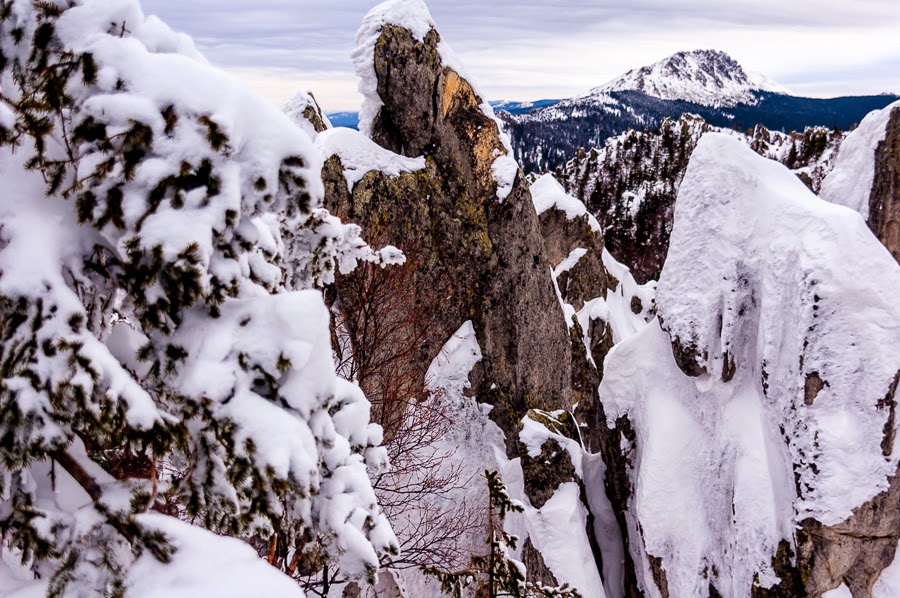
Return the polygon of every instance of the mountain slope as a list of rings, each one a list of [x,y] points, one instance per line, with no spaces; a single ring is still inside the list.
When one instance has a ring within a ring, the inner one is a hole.
[[[655,130],[666,118],[675,119],[686,113],[698,115],[712,126],[752,131],[758,124],[775,131],[802,131],[808,127],[853,128],[871,111],[881,109],[900,97],[890,95],[847,97],[824,99],[791,96],[784,88],[760,75],[747,70],[725,53],[712,50],[691,52],[680,52],[655,64],[633,70],[583,95],[520,114],[501,113],[510,134],[516,156],[526,171],[554,170],[575,155],[578,149],[600,147],[608,139],[628,130]]]
[[[659,99],[687,101],[712,107],[733,106],[737,104],[754,104],[757,92],[764,91],[787,94],[787,90],[759,74],[746,71],[740,64],[724,52],[712,50],[697,50],[690,52],[680,52],[654,64],[633,70],[591,91],[590,95],[605,94],[618,91],[638,91]]]
[[[606,140],[629,130],[656,130],[666,118],[677,120],[682,114],[698,115],[712,126],[750,131],[759,124],[771,130],[789,132],[819,126],[846,130],[855,127],[871,110],[880,110],[900,97],[887,95],[833,98],[829,99],[802,98],[769,92],[758,92],[754,104],[739,104],[724,109],[681,100],[663,100],[638,91],[616,91],[566,100],[553,106],[518,116],[501,114],[511,138],[516,157],[527,171],[552,170],[564,164],[582,148],[601,147]]]

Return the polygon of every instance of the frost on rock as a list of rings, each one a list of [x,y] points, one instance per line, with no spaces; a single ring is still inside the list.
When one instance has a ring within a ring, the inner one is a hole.
[[[869,217],[870,201],[875,175],[875,154],[879,144],[885,139],[887,126],[893,111],[900,108],[900,100],[881,110],[874,111],[865,117],[857,128],[848,135],[842,144],[833,169],[823,181],[820,197],[830,202],[848,207],[858,212],[867,221]]]
[[[201,59],[188,38],[143,15],[136,0],[85,0],[70,3],[16,2],[0,13],[0,90],[0,178],[4,191],[0,200],[0,312],[4,369],[0,392],[3,471],[1,505],[6,554],[22,557],[55,590],[82,595],[113,593],[128,580],[137,553],[164,563],[183,537],[226,546],[209,532],[143,516],[157,498],[176,503],[192,521],[225,535],[282,534],[289,542],[310,534],[348,577],[370,578],[378,565],[378,554],[395,549],[396,541],[376,503],[367,473],[386,466],[378,428],[369,423],[369,404],[357,386],[338,380],[331,359],[328,313],[318,288],[363,260],[381,263],[402,258],[394,248],[374,252],[360,237],[360,228],[342,223],[322,207],[321,158],[309,138],[264,99]],[[47,480],[51,462],[79,481],[84,502],[63,501]],[[138,472],[105,473],[119,455],[133,458]],[[63,104],[58,111],[34,107],[35,96]],[[167,473],[156,476],[156,463],[165,463]]]
[[[629,535],[641,541],[645,554],[632,552],[648,580],[664,574],[671,595],[691,596],[711,582],[722,595],[745,595],[756,575],[762,588],[780,582],[770,564],[782,540],[792,543],[795,526],[809,517],[830,526],[848,519],[854,510],[887,488],[899,461],[892,444],[897,427],[888,393],[900,369],[900,309],[894,299],[900,291],[900,269],[854,212],[817,199],[786,167],[762,158],[729,136],[711,133],[703,138],[694,153],[678,198],[671,247],[657,291],[659,324],[652,324],[615,347],[606,361],[607,375],[600,388],[610,425],[624,415],[636,431],[634,469],[635,493],[629,504]],[[719,574],[703,582],[697,576],[705,569]]]
[[[426,162],[424,157],[410,158],[398,155],[380,146],[358,131],[342,127],[325,131],[316,137],[315,144],[326,159],[332,156],[339,156],[343,170],[343,174],[348,186],[348,190],[352,193],[354,187],[368,172],[378,171],[394,178],[403,172],[414,172],[425,168]]]

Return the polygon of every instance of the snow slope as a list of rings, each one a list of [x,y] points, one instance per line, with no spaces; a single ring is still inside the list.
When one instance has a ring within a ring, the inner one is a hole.
[[[848,207],[860,213],[864,220],[869,218],[869,202],[875,175],[875,161],[874,156],[878,146],[886,135],[886,128],[893,110],[900,108],[900,100],[881,110],[872,112],[860,123],[859,127],[850,133],[844,141],[839,152],[833,169],[823,182],[820,196],[827,201]]]
[[[785,167],[760,157],[735,138],[713,133],[704,136],[694,153],[678,198],[671,248],[657,291],[658,321],[617,345],[607,358],[600,391],[610,424],[627,415],[636,432],[633,478],[636,490],[628,511],[633,558],[649,580],[653,563],[647,554],[660,558],[671,596],[705,596],[711,582],[722,595],[746,595],[756,575],[764,587],[777,582],[770,560],[781,540],[791,540],[796,522],[812,516],[828,526],[848,518],[853,510],[884,489],[897,467],[897,451],[886,457],[881,446],[889,420],[888,409],[879,404],[900,367],[900,308],[893,299],[900,291],[900,269],[855,212],[819,200]],[[707,373],[693,379],[682,372],[673,356],[672,338],[680,342]],[[806,379],[815,373],[826,382],[818,393],[806,393]],[[646,588],[650,596],[659,596],[657,588]]]
[[[633,90],[666,100],[684,100],[708,106],[732,106],[738,104],[752,104],[756,101],[754,91],[788,93],[784,88],[759,74],[747,71],[732,58],[723,52],[711,50],[697,50],[689,52],[680,52],[651,65],[629,71],[620,77],[592,90],[591,95],[597,95],[612,92]]]

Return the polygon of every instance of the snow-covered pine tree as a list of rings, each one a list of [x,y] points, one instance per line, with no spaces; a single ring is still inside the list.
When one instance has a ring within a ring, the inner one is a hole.
[[[380,552],[396,550],[396,541],[376,502],[366,470],[385,466],[379,428],[369,424],[369,404],[357,387],[336,377],[332,361],[327,310],[316,286],[332,282],[334,270],[350,271],[359,260],[395,261],[396,251],[373,252],[361,239],[358,227],[343,224],[321,207],[320,159],[306,136],[276,109],[203,60],[186,37],[143,15],[136,0],[0,0],[0,370],[0,528],[5,562],[15,557],[53,595],[121,594],[134,584],[129,572],[138,568],[157,585],[164,576],[147,575],[148,559],[173,566],[197,537],[220,543],[151,510],[163,511],[224,535],[278,534],[292,551],[313,544],[349,578],[372,578]],[[206,571],[207,576],[237,575],[234,571]],[[0,560],[0,587],[9,568]]]

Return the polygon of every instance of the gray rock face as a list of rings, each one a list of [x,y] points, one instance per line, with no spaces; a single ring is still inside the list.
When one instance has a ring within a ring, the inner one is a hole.
[[[392,314],[394,342],[389,339],[367,347],[374,361],[390,359],[395,348],[415,338],[416,349],[393,363],[394,370],[423,388],[428,366],[462,323],[471,319],[483,357],[470,374],[471,389],[480,401],[493,405],[490,416],[505,434],[508,457],[522,457],[525,492],[535,509],[542,507],[562,483],[576,481],[584,489],[565,450],[551,440],[538,458],[529,458],[518,437],[522,418],[530,411],[572,410],[577,401],[580,415],[591,414],[592,422],[604,420],[597,393],[600,371],[587,362],[580,332],[569,334],[550,274],[578,243],[589,242],[592,254],[568,274],[565,284],[567,301],[578,302],[605,294],[606,278],[602,260],[603,236],[592,233],[586,218],[569,222],[562,213],[538,219],[526,179],[520,172],[509,195],[500,202],[492,166],[496,156],[506,152],[497,123],[482,111],[483,101],[468,82],[441,62],[438,33],[433,30],[421,42],[401,27],[385,25],[375,46],[374,64],[382,106],[372,125],[371,137],[380,146],[407,157],[425,156],[425,169],[393,176],[371,170],[349,191],[339,156],[329,157],[323,170],[327,205],[337,216],[362,225],[369,243],[395,245],[404,251],[409,261],[403,268],[371,269],[376,280],[392,271],[404,272],[402,285],[410,290],[409,299]],[[360,281],[339,276],[334,289],[335,298],[347,312],[365,312],[367,299],[354,292]],[[529,580],[552,586],[559,585],[532,542],[523,545]],[[598,364],[612,344],[609,330],[593,331]],[[587,535],[599,558],[591,520],[586,530],[572,530]],[[569,437],[579,438],[572,418]]]
[[[569,354],[568,335],[549,275],[551,267],[525,178],[520,173],[507,199],[499,202],[492,167],[494,156],[505,151],[497,123],[481,111],[483,101],[458,73],[442,64],[438,50],[439,34],[433,29],[421,43],[406,29],[386,24],[375,47],[375,73],[383,106],[373,122],[372,139],[382,146],[406,157],[426,156],[426,170],[390,178],[378,172],[371,172],[348,193],[344,190],[337,164],[326,165],[325,180],[329,191],[328,204],[338,214],[361,224],[375,243],[391,243],[410,253],[414,288],[428,314],[422,319],[433,324],[422,336],[421,348],[412,365],[423,375],[445,341],[463,321],[472,319],[484,357],[472,377],[473,389],[481,400],[493,404],[492,416],[506,434],[508,451],[512,451],[519,420],[529,408],[566,409],[572,406],[571,365],[558,357]],[[446,290],[438,303],[429,300],[438,288]]]
[[[875,157],[875,175],[870,199],[869,226],[896,259],[900,263],[900,108],[894,108],[887,126],[885,139],[878,146]]]

